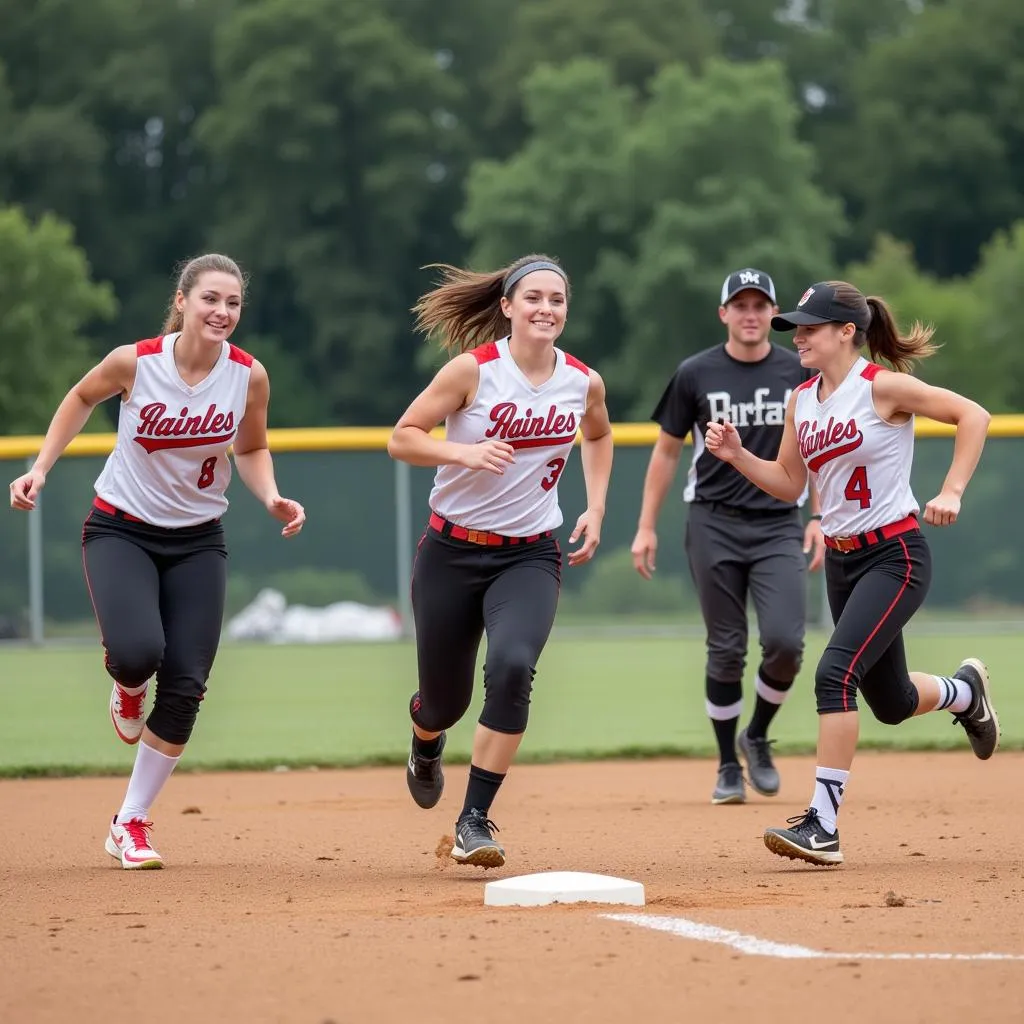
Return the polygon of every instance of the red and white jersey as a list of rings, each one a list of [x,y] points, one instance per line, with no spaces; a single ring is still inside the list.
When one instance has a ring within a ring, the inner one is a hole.
[[[512,536],[531,536],[560,526],[563,519],[557,496],[557,482],[571,453],[587,403],[590,369],[572,356],[555,347],[556,366],[551,377],[538,387],[531,384],[510,355],[508,338],[472,349],[479,366],[479,383],[472,404],[446,418],[446,440],[471,445],[488,440],[503,440],[515,448],[515,464],[506,466],[503,476],[449,464],[438,467],[429,503],[433,511],[457,525]]]
[[[220,517],[229,505],[224,493],[232,475],[227,453],[246,408],[252,356],[224,341],[221,354],[209,375],[193,387],[185,383],[177,372],[173,352],[178,333],[163,337],[138,342],[135,379],[130,398],[121,404],[116,444],[94,485],[97,497],[151,525],[174,529],[198,524]]]
[[[897,425],[882,419],[875,410],[871,383],[882,368],[860,357],[836,391],[823,401],[818,401],[819,374],[796,389],[795,423],[800,453],[814,479],[820,498],[823,532],[830,537],[855,535],[902,520],[920,510],[909,483],[914,449],[914,419]]]

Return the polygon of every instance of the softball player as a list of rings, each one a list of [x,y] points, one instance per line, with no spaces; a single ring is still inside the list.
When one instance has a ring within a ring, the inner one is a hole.
[[[228,506],[225,492],[232,473],[226,450],[233,445],[234,463],[244,483],[284,525],[285,538],[300,532],[306,515],[300,503],[279,496],[267,441],[268,375],[260,362],[228,341],[240,318],[244,277],[233,260],[216,254],[198,257],[184,266],[162,336],[115,349],[73,387],[57,410],[33,468],[10,485],[12,508],[31,511],[49,471],[99,403],[120,393],[122,399],[116,444],[95,484],[96,496],[82,533],[86,580],[105,650],[105,667],[114,680],[108,711],[118,737],[139,747],[124,800],[109,826],[104,849],[126,869],[160,868],[164,862],[150,840],[150,809],[177,764],[190,738],[218,647],[224,608],[227,555],[221,518]],[[148,683],[156,675],[156,695],[148,720],[143,716]]]
[[[494,840],[490,809],[526,730],[533,677],[553,623],[560,586],[561,554],[553,532],[562,524],[557,485],[580,430],[588,505],[568,539],[584,543],[567,557],[570,567],[589,561],[599,542],[614,449],[601,376],[554,345],[565,325],[570,286],[564,270],[549,257],[533,255],[493,273],[476,273],[444,265],[442,283],[418,302],[418,327],[428,334],[440,333],[446,349],[458,352],[409,407],[396,426],[387,449],[392,456],[418,466],[437,466],[427,529],[420,543],[411,582],[420,684],[410,703],[413,736],[406,777],[411,796],[420,807],[433,808],[442,796],[445,731],[461,719],[470,704],[479,644],[486,633],[485,698],[475,736],[464,804],[456,822],[453,858],[460,863],[496,868],[505,862],[505,850]],[[430,432],[444,420],[446,440],[433,438]]]
[[[727,341],[681,362],[651,417],[661,426],[646,476],[637,533],[632,548],[634,567],[647,579],[654,570],[657,550],[656,521],[676,472],[685,437],[693,432],[694,454],[683,496],[690,505],[684,545],[707,631],[706,708],[719,748],[719,768],[712,804],[744,803],[746,791],[736,745],[747,763],[749,781],[758,794],[777,795],[780,783],[767,736],[768,726],[789,694],[801,664],[806,610],[805,553],[812,551],[811,570],[821,566],[824,550],[816,513],[804,528],[798,510],[807,496],[802,492],[783,501],[766,494],[704,450],[703,438],[709,422],[724,419],[734,423],[747,448],[770,460],[778,453],[788,397],[809,375],[794,354],[769,342],[770,320],[777,308],[774,282],[764,271],[748,268],[731,273],[723,283],[719,315],[727,331]],[[755,680],[756,701],[748,726],[737,736],[748,642],[747,595],[752,597],[758,620],[761,657]],[[811,490],[811,507],[814,514],[817,496]]]
[[[805,813],[765,832],[763,841],[772,853],[822,866],[843,862],[836,819],[846,788],[858,737],[857,690],[880,722],[893,725],[931,711],[947,709],[964,729],[977,758],[989,759],[998,747],[999,728],[984,664],[968,657],[950,677],[907,671],[902,630],[924,601],[931,579],[931,555],[918,521],[919,506],[910,487],[915,414],[957,426],[952,464],[939,494],[925,505],[923,521],[935,526],[951,525],[959,515],[962,497],[982,453],[990,417],[982,407],[956,393],[925,384],[909,374],[914,361],[932,354],[932,330],[916,323],[908,336],[901,335],[883,299],[864,296],[848,282],[816,283],[805,292],[794,311],[772,319],[776,330],[795,330],[795,346],[802,364],[821,371],[798,389],[789,404],[781,449],[776,461],[764,459],[747,450],[732,423],[710,423],[706,437],[707,448],[762,489],[784,501],[801,493],[810,471],[820,488],[826,547],[826,583],[835,629],[816,670],[815,687],[819,717],[818,761],[813,796]],[[866,343],[872,361],[883,357],[897,372],[885,369],[860,354]]]

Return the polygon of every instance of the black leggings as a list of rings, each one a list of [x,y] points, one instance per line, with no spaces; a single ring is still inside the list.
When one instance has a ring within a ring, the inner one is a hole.
[[[487,651],[484,672],[485,699],[479,723],[499,733],[520,734],[526,730],[532,684],[538,661],[553,624],[559,594],[561,558],[557,541],[551,537],[516,546],[488,547],[441,536],[431,528],[420,542],[412,577],[412,601],[416,633],[419,687],[411,705],[414,724],[429,732],[440,732],[459,721],[470,705],[480,641],[486,631]]]
[[[220,521],[172,530],[134,522],[93,509],[83,528],[83,557],[86,580],[106,653],[105,662],[108,673],[125,687],[140,686],[155,674],[157,682],[155,702],[146,724],[155,735],[170,744],[186,744],[191,734],[220,641],[226,586],[226,550]]]
[[[919,695],[908,674],[902,629],[924,602],[931,580],[932,565],[929,546],[921,532],[910,532],[869,547],[845,553],[827,550],[825,565],[827,592],[835,629],[816,670],[815,689],[819,714],[857,710],[856,695],[858,688],[878,721],[895,725],[916,713]]]

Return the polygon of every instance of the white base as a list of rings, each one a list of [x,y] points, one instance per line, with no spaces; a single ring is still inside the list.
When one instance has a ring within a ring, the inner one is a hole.
[[[490,906],[541,906],[556,903],[562,904],[584,902],[645,906],[645,895],[642,883],[614,877],[583,872],[557,871],[539,873],[493,881],[485,885],[484,904]]]

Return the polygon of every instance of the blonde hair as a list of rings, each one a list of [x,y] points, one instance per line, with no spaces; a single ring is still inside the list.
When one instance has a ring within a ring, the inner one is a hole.
[[[219,254],[207,254],[193,258],[182,265],[175,290],[171,298],[162,331],[164,335],[181,331],[183,326],[183,314],[176,306],[176,296],[179,291],[186,296],[193,290],[202,274],[209,272],[220,272],[231,275],[237,279],[244,295],[246,279],[236,262],[227,256]]]
[[[906,336],[901,333],[885,301],[877,296],[865,296],[851,284],[841,281],[830,281],[836,301],[861,311],[866,319],[870,317],[869,324],[865,331],[859,328],[854,342],[860,346],[866,343],[872,359],[884,358],[897,372],[910,373],[915,362],[933,355],[938,349],[932,342],[934,328],[915,320]]]
[[[506,283],[517,271],[531,263],[544,262],[560,267],[557,260],[542,254],[532,254],[523,257],[503,268],[492,272],[478,272],[443,264],[427,265],[442,272],[440,283],[420,298],[412,310],[416,315],[415,329],[428,336],[439,335],[442,348],[451,351],[465,352],[481,344],[504,336],[509,333],[510,322],[502,311],[500,301],[505,292]],[[562,271],[566,284],[566,299],[570,291],[568,276]],[[519,284],[517,280],[507,294],[511,298]]]

